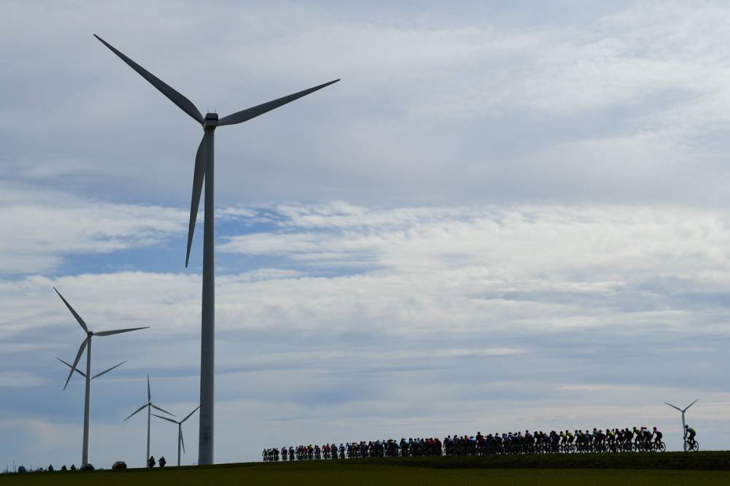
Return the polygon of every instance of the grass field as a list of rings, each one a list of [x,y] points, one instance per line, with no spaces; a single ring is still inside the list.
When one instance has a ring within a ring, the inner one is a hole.
[[[629,483],[633,486],[654,485],[730,485],[730,452],[709,452],[690,455],[678,454],[526,456],[361,460],[330,462],[258,463],[232,464],[209,467],[191,467],[148,470],[102,471],[87,473],[42,473],[0,476],[0,485],[133,485],[176,486],[199,485],[270,485],[274,484],[307,485],[432,485],[436,484],[533,486],[608,485],[615,486]]]

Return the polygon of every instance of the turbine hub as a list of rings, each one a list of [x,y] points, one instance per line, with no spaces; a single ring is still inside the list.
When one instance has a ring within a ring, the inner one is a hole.
[[[219,118],[217,113],[207,113],[205,117],[203,127],[204,125],[204,129],[213,128],[217,126]]]

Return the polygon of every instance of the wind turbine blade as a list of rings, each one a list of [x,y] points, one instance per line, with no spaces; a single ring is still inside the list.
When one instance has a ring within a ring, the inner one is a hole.
[[[696,403],[699,399],[696,400],[686,407],[683,411],[685,411],[686,412],[690,407]]]
[[[148,403],[151,403],[151,389],[150,384],[149,375],[147,375],[148,400]]]
[[[59,358],[57,358],[58,360],[70,368],[75,369],[75,371],[81,375],[81,376],[86,377],[85,373],[82,372],[76,368],[73,368],[72,365]]]
[[[172,416],[176,416],[175,415],[170,413],[163,409],[153,404],[151,404],[152,407],[157,410],[168,414]]]
[[[184,435],[181,427],[180,429],[180,439],[182,447],[183,453],[185,453]]]
[[[133,416],[144,409],[144,408],[148,407],[149,404],[145,404],[138,409],[126,418],[123,420],[126,421]]]
[[[200,407],[199,405],[198,407],[197,407],[183,419],[180,423],[182,423],[184,422],[192,416]]]
[[[108,336],[118,334],[140,330],[145,329],[149,329],[149,327],[140,327],[136,328],[132,328],[124,329],[117,330],[103,331],[96,333],[93,334],[96,336]]]
[[[218,126],[238,124],[244,122],[273,110],[298,99],[326,87],[339,81],[339,79],[337,79],[281,98],[265,103],[234,113],[223,118],[218,121]]]
[[[90,337],[87,337],[82,343],[72,366],[64,388],[65,390],[76,367],[89,341]]]
[[[92,379],[93,380],[113,370],[126,363],[126,361],[121,363],[120,363],[104,371],[93,376]]]
[[[193,185],[192,190],[187,248],[185,266],[188,266],[194,232],[202,189],[204,180],[205,170],[205,153],[208,137],[208,132],[206,131],[202,139],[196,154]]]
[[[54,289],[59,296],[70,311],[76,319],[85,332],[89,332],[88,328],[85,322],[72,307],[54,286]]]
[[[178,424],[178,422],[172,419],[162,416],[155,414],[151,414],[154,416],[161,419],[166,420],[173,423]]]
[[[681,412],[682,412],[682,409],[679,408],[667,402],[663,402],[667,405]]]
[[[94,33],[95,37],[119,57],[133,69],[175,104],[202,125],[204,122],[204,117],[190,100],[145,69],[118,50]]]

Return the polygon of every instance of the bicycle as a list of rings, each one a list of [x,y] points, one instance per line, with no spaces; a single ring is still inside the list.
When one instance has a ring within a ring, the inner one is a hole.
[[[693,438],[685,438],[684,443],[684,451],[687,452],[695,452],[699,451],[699,445],[697,441]]]
[[[651,451],[654,452],[665,452],[666,450],[666,444],[662,441],[653,441],[651,445]]]

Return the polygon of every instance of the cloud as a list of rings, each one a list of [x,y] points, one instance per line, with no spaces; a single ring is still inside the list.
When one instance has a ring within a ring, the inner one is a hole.
[[[2,140],[6,148],[0,171],[6,176],[48,186],[57,181],[93,197],[185,206],[190,189],[193,156],[200,136],[199,128],[90,36],[96,31],[201,105],[201,109],[218,107],[222,115],[339,76],[343,82],[241,127],[220,132],[217,140],[220,165],[218,193],[229,205],[286,200],[325,201],[344,199],[363,204],[457,204],[549,201],[554,203],[683,201],[688,204],[724,204],[726,132],[730,98],[726,82],[726,6],[719,3],[641,2],[581,5],[547,4],[541,20],[521,8],[465,3],[460,15],[431,5],[442,14],[415,14],[407,8],[371,10],[349,5],[250,5],[244,13],[236,3],[203,9],[192,2],[176,8],[173,22],[169,3],[155,5],[80,4],[50,11],[35,4],[14,3],[3,29],[6,65]],[[195,42],[181,32],[204,31],[212,24],[222,36],[214,44]],[[32,23],[43,27],[43,36],[16,27]],[[85,121],[83,134],[69,119],[71,113]]]
[[[71,196],[66,193],[45,190],[30,186],[12,186],[6,183],[0,192],[0,218],[3,222],[3,231],[0,237],[0,272],[7,274],[26,274],[53,271],[63,264],[66,256],[77,254],[110,253],[133,248],[158,245],[171,235],[184,231],[185,213],[174,209],[152,206],[117,204]]]
[[[255,256],[268,255],[283,256],[312,265],[361,265],[397,273],[472,270],[478,268],[487,275],[536,281],[543,285],[575,284],[614,285],[631,280],[658,277],[695,280],[711,279],[706,283],[716,285],[711,276],[720,276],[728,263],[728,255],[722,250],[730,237],[728,220],[723,212],[670,207],[595,206],[591,207],[537,206],[434,208],[430,207],[382,209],[339,204],[308,207],[281,206],[277,208],[281,218],[272,218],[271,230],[228,237],[220,247],[221,251]]]
[[[36,387],[46,384],[46,380],[28,373],[1,372],[0,375],[0,388]]]

